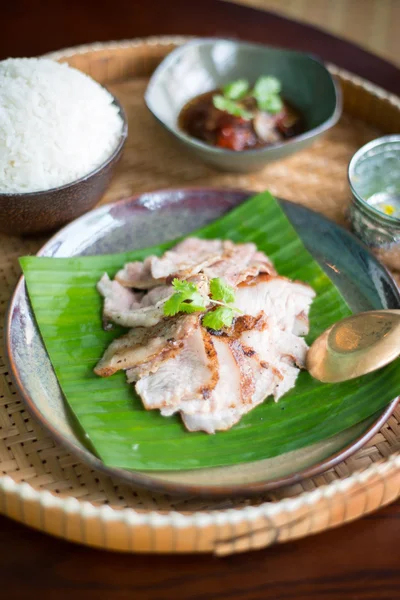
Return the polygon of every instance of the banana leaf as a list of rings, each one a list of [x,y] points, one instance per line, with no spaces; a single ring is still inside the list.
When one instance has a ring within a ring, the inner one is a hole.
[[[317,382],[306,372],[300,373],[295,387],[276,404],[270,398],[248,414],[231,430],[210,435],[201,432],[190,433],[185,430],[178,416],[164,418],[156,411],[145,411],[132,386],[127,384],[124,373],[118,373],[105,380],[94,375],[93,368],[108,345],[123,330],[103,331],[101,319],[102,301],[94,285],[105,271],[111,276],[128,260],[141,260],[149,254],[162,254],[174,241],[160,246],[115,255],[67,258],[23,257],[21,261],[30,299],[39,329],[65,398],[98,455],[109,466],[139,470],[180,470],[237,464],[271,457],[302,448],[332,436],[360,422],[382,409],[400,393],[400,370],[398,362],[365,377],[341,384],[330,385]],[[252,241],[271,257],[280,274],[309,283],[318,294],[311,308],[309,343],[331,324],[350,314],[350,310],[340,293],[306,249],[278,203],[269,193],[262,193],[250,199],[218,220],[195,233],[198,237],[231,239],[236,242]]]

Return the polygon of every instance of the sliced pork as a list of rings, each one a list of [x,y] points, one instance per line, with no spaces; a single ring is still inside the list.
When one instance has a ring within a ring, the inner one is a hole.
[[[262,311],[269,317],[273,319],[280,329],[293,332],[297,335],[306,335],[309,329],[308,320],[308,313],[315,294],[314,290],[308,285],[279,276],[271,276],[267,274],[261,274],[253,279],[239,285],[236,291],[235,306],[246,314],[256,316]]]
[[[164,319],[164,315],[163,308],[165,303],[172,295],[175,291],[171,285],[162,285],[152,288],[148,292],[130,290],[120,284],[117,280],[111,281],[106,273],[97,284],[97,289],[105,299],[103,309],[103,323],[107,329],[111,322],[121,326],[130,328],[135,327],[152,327],[156,325]],[[209,282],[207,277],[203,274],[199,274],[187,279],[197,285],[199,293],[208,301],[209,287]]]
[[[206,398],[215,385],[218,379],[218,366],[213,342],[209,333],[202,327],[196,330],[186,341],[181,352],[161,363],[155,373],[149,374],[141,377],[134,387],[140,396],[146,409],[162,408],[173,409],[183,398],[188,399]],[[128,381],[131,381],[129,369],[127,373]],[[136,372],[132,378],[136,380]]]
[[[124,265],[123,269],[119,270],[114,278],[124,287],[140,289],[148,289],[165,284],[165,280],[155,280],[151,272],[152,261],[156,257],[149,256],[142,262],[137,261],[128,263]]]
[[[151,290],[146,293],[137,293],[124,287],[117,280],[111,281],[105,273],[97,285],[97,289],[104,298],[103,315],[103,322],[107,328],[111,322],[124,327],[150,327],[155,325],[164,318],[163,307],[166,300],[171,297],[173,290],[172,286],[160,286]]]
[[[133,384],[147,410],[157,409],[166,417],[179,413],[188,431],[203,431],[210,433],[228,429],[240,421],[243,416],[270,396],[276,401],[294,386],[300,369],[304,367],[308,348],[302,336],[309,332],[308,314],[315,292],[307,285],[278,275],[269,258],[250,243],[236,244],[228,240],[206,240],[188,238],[160,257],[152,256],[141,262],[128,263],[117,274],[113,282],[105,274],[97,286],[104,299],[103,320],[132,328],[126,335],[113,341],[94,370],[99,376],[109,376],[121,369],[126,371],[128,382]],[[231,327],[219,331],[207,330],[202,324],[202,312],[164,317],[164,303],[176,291],[170,283],[175,277],[195,283],[204,300],[205,312],[213,305],[209,282],[218,277],[234,288],[236,316]]]
[[[256,246],[252,243],[242,244],[235,244],[229,241],[225,241],[225,253],[220,260],[204,268],[204,272],[210,279],[221,277],[230,285],[234,287],[243,281],[250,277],[254,277],[261,273],[266,273],[272,275],[276,274],[275,270],[269,258],[265,255],[257,250]]]
[[[185,279],[202,272],[210,278],[223,276],[227,283],[234,286],[248,277],[254,277],[259,273],[276,274],[271,261],[251,243],[241,244],[235,244],[228,240],[210,240],[194,238],[187,238],[170,250],[166,251],[162,257],[152,256],[147,257],[143,262],[134,262],[128,263],[116,274],[115,279],[124,287],[139,289],[147,289],[161,285],[173,277]]]
[[[224,248],[225,242],[218,240],[204,240],[196,238],[187,238],[176,246],[171,250],[166,252],[161,258],[154,257],[152,263],[152,277],[165,279],[174,275],[182,278],[186,278],[196,274],[204,270],[204,268],[220,260],[224,253]]]
[[[161,285],[169,278],[173,276],[184,278],[197,274],[205,267],[221,259],[224,253],[224,242],[217,240],[203,240],[195,238],[187,238],[170,250],[166,251],[162,257],[152,256],[147,257],[143,262],[135,262],[127,263],[116,275],[116,280],[125,287],[144,289]]]
[[[201,430],[210,433],[229,428],[241,420],[242,416],[259,404],[267,397],[272,395],[276,401],[287,391],[294,386],[299,370],[298,366],[304,365],[307,350],[307,346],[303,340],[297,343],[297,338],[291,333],[282,332],[274,323],[272,327],[263,312],[256,319],[238,318],[239,326],[236,326],[229,336],[214,339],[219,365],[219,379],[217,385],[206,399],[189,402],[185,400],[175,407],[174,412],[180,411],[185,426],[191,431]],[[293,348],[293,337],[296,341],[296,347]]]
[[[124,336],[113,341],[108,348],[94,370],[97,375],[107,377],[118,371],[137,368],[139,373],[150,372],[155,369],[155,365],[165,360],[182,348],[184,340],[192,334],[200,325],[198,313],[184,315],[178,315],[169,319],[164,319],[152,327],[136,327],[132,329]]]

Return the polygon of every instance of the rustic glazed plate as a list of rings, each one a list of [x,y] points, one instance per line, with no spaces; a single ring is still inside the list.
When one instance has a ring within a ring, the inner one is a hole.
[[[307,147],[337,122],[342,110],[341,91],[324,64],[314,57],[300,52],[233,40],[219,39],[196,39],[176,48],[164,59],[152,75],[145,94],[146,105],[157,120],[189,150],[205,162],[223,170],[244,172],[258,170],[269,162],[282,158]],[[188,135],[178,125],[179,113],[186,103],[201,94],[221,87],[234,80],[244,78],[254,83],[260,75],[271,75],[277,77],[282,84],[284,98],[293,104],[304,116],[306,123],[305,132],[290,139],[263,148],[241,151],[234,151],[213,146]]]
[[[93,467],[121,477],[126,481],[158,490],[176,493],[182,492],[216,496],[249,495],[299,481],[304,478],[321,472],[341,461],[357,450],[376,433],[395,408],[397,401],[392,402],[383,412],[323,442],[273,458],[235,466],[187,471],[153,472],[138,472],[108,468],[91,452],[81,435],[65,402],[36,325],[26,292],[24,278],[20,279],[11,302],[6,324],[6,342],[12,377],[29,408],[41,423],[66,447]],[[41,256],[67,257],[81,255],[106,254],[153,245],[185,234],[214,220],[250,196],[250,192],[210,189],[172,190],[149,193],[111,205],[101,207],[83,216],[56,234],[40,251]],[[400,308],[400,297],[396,285],[384,268],[350,233],[306,208],[281,200],[281,205],[308,249],[340,290],[352,309],[357,312],[377,308]]]

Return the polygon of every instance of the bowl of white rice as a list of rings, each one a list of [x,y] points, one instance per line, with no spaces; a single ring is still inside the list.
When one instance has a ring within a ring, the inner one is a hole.
[[[25,58],[0,61],[0,232],[9,234],[36,233],[53,230],[65,224],[93,207],[104,193],[111,179],[115,166],[121,155],[127,135],[127,121],[121,105],[111,93],[87,75],[67,65],[46,59]]]

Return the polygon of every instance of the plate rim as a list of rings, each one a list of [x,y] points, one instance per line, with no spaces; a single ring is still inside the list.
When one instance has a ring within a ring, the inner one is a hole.
[[[23,273],[18,280],[8,305],[5,318],[4,344],[6,361],[12,381],[30,413],[58,443],[91,468],[96,469],[112,477],[117,476],[126,483],[139,486],[161,493],[173,495],[186,494],[195,495],[200,498],[249,497],[294,484],[327,471],[348,458],[365,445],[380,429],[393,413],[400,399],[400,395],[393,399],[374,422],[360,436],[340,450],[311,466],[288,475],[266,481],[218,486],[211,485],[201,486],[194,484],[176,483],[153,478],[150,471],[146,472],[110,467],[87,449],[76,445],[56,429],[34,403],[19,376],[19,371],[11,343],[11,331],[13,323],[13,313],[20,294],[24,294],[30,304]],[[75,219],[59,230],[37,251],[36,256],[43,256],[59,237],[94,213],[105,213],[117,205],[130,205],[139,202],[143,196],[155,194],[171,194],[179,192],[189,193],[203,191],[227,195],[240,195],[243,201],[260,192],[238,188],[217,187],[209,186],[189,186],[180,188],[163,188],[140,193],[96,207]],[[392,283],[400,306],[400,292],[390,272],[355,235],[316,211],[291,201],[277,198],[306,211],[317,214],[319,218],[339,228],[366,252],[369,256],[386,274]],[[48,357],[52,369],[51,359]]]

